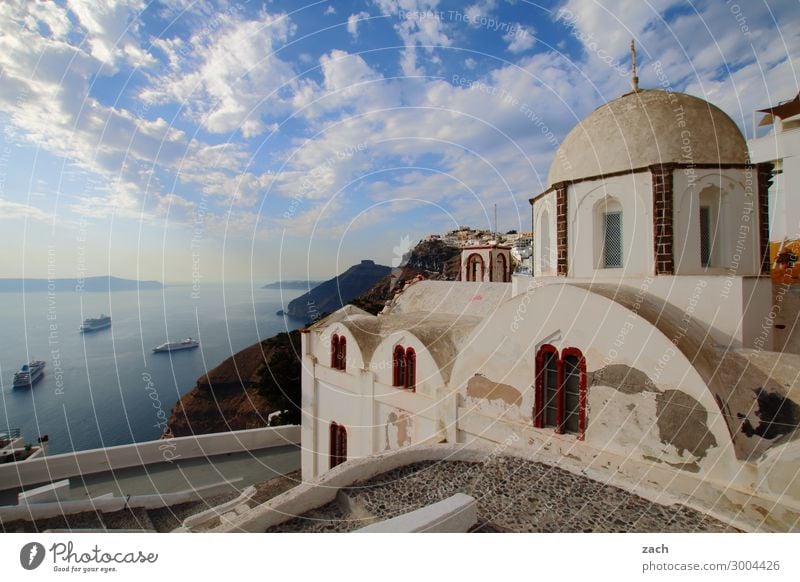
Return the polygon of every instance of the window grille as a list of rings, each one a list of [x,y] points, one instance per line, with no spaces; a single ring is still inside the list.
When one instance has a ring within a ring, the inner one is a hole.
[[[712,234],[711,215],[711,209],[707,206],[702,206],[700,209],[700,247],[701,265],[704,267],[708,267],[711,262],[711,238]]]
[[[603,214],[603,229],[604,251],[603,255],[605,268],[620,268],[623,266],[622,255],[622,212],[608,212]]]

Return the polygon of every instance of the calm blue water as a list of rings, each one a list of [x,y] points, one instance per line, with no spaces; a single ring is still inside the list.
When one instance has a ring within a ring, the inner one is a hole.
[[[253,290],[249,285],[212,285],[203,283],[197,298],[189,286],[172,286],[159,291],[96,293],[70,292],[0,293],[0,430],[6,426],[20,429],[29,442],[46,433],[50,438],[49,454],[131,443],[160,437],[163,426],[159,426],[180,396],[193,389],[197,378],[236,352],[277,332],[300,327],[304,322],[286,321],[274,313],[304,291]],[[30,389],[12,389],[12,377],[21,365],[32,359],[46,360],[45,377]],[[200,338],[201,348],[173,353],[152,354],[152,348],[168,339],[189,337]],[[113,327],[81,335],[77,329],[85,317],[97,317],[101,312],[112,315]]]

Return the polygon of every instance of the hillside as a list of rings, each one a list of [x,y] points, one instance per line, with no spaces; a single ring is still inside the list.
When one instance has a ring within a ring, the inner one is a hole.
[[[172,409],[167,424],[173,436],[184,436],[263,427],[269,425],[268,416],[274,412],[281,412],[272,419],[272,424],[298,424],[300,420],[299,410],[300,390],[300,334],[297,329],[288,333],[282,333],[246,348],[227,359],[198,380],[196,386],[179,400]]]
[[[305,320],[318,318],[321,314],[333,312],[356,299],[392,271],[389,267],[375,264],[372,260],[364,260],[359,264],[351,267],[341,274],[317,286],[307,293],[295,299],[288,304],[285,314],[293,318]]]
[[[401,289],[404,283],[418,275],[430,280],[458,280],[460,268],[460,251],[458,247],[448,245],[440,240],[433,241],[421,241],[413,250],[403,266],[393,270],[351,303],[371,313],[376,314],[384,307],[386,301],[391,299],[396,289]]]

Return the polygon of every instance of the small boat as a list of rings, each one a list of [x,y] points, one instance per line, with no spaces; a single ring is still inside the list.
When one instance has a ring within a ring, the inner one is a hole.
[[[44,374],[44,370],[46,363],[43,361],[35,360],[27,364],[23,365],[20,371],[15,373],[13,381],[13,388],[31,388]]]
[[[106,328],[111,326],[111,317],[103,314],[102,314],[97,318],[87,318],[79,328],[82,333],[95,331]]]
[[[151,350],[155,353],[176,351],[195,348],[199,347],[199,342],[190,337],[180,340],[174,340],[166,342],[156,347]]]

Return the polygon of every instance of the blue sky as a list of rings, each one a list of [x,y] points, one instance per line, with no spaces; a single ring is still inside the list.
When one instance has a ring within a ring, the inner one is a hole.
[[[489,229],[496,203],[500,230],[530,230],[528,198],[542,190],[557,144],[586,113],[629,90],[629,42],[637,39],[640,85],[648,89],[663,85],[708,99],[750,132],[753,110],[793,97],[798,91],[797,58],[800,45],[800,13],[797,2],[565,0],[560,2],[395,0],[336,2],[223,2],[179,0],[78,0],[50,2],[19,0],[0,5],[0,277],[106,274],[172,282],[192,279],[266,282],[280,278],[329,277],[365,257],[390,264],[401,242],[466,224]]]

